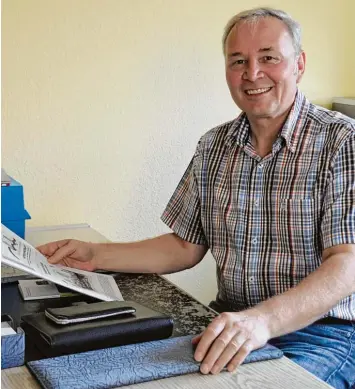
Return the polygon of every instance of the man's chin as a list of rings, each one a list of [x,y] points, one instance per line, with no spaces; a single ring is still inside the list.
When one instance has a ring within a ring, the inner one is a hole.
[[[265,119],[274,117],[273,112],[272,110],[250,110],[245,112],[247,116],[247,117],[255,119]]]
[[[244,102],[244,103],[237,104],[239,108],[247,114],[247,115],[256,116],[256,117],[261,116],[261,117],[266,116],[272,115],[272,113],[276,110],[274,104],[263,104],[258,103],[260,104],[253,103],[255,104],[249,104]]]

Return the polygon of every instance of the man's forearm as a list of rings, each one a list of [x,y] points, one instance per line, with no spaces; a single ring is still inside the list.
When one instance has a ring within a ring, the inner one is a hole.
[[[125,272],[130,272],[167,274],[190,268],[197,264],[203,257],[208,249],[203,246],[196,245],[186,242],[174,234],[166,234],[158,237],[137,242],[127,243],[105,243],[95,244],[95,257],[94,261],[97,269],[118,271]]]
[[[328,259],[315,271],[308,276],[298,285],[284,293],[273,297],[250,309],[266,319],[272,337],[280,336],[297,330],[303,328],[317,320],[329,311],[340,300],[355,292],[355,256],[351,253],[335,254]]]

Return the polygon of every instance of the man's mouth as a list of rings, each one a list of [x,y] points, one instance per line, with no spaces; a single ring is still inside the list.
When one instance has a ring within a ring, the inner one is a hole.
[[[268,88],[251,89],[244,90],[247,95],[260,95],[268,92],[273,88],[271,87],[266,87]]]

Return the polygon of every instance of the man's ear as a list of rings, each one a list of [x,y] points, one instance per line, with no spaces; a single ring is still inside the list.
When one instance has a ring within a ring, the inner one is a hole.
[[[305,70],[306,60],[306,56],[304,51],[302,51],[297,57],[295,65],[295,70],[294,75],[296,76],[296,80],[297,84],[300,82],[303,76]]]

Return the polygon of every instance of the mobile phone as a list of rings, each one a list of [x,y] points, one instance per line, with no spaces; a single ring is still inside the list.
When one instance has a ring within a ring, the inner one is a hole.
[[[136,311],[135,308],[122,301],[111,301],[109,302],[102,302],[87,304],[58,308],[47,308],[45,311],[45,316],[57,324],[64,325],[80,323],[96,320],[103,319],[125,315],[134,315]]]

